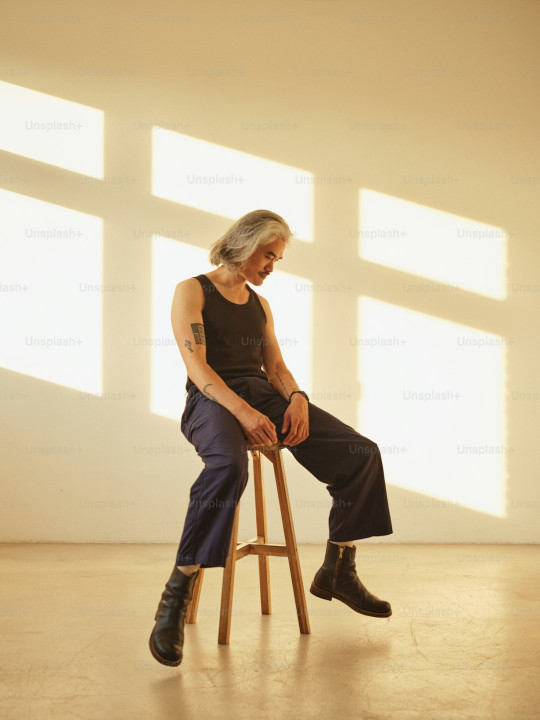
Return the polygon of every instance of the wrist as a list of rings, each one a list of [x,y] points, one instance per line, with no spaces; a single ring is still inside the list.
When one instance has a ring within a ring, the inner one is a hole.
[[[230,412],[238,419],[243,416],[248,412],[253,409],[245,400],[238,395],[236,395],[233,402],[229,408]]]
[[[307,402],[309,402],[309,398],[307,394],[303,391],[299,390],[293,390],[289,397],[289,402],[291,403],[294,401],[298,402],[299,398],[306,401]]]

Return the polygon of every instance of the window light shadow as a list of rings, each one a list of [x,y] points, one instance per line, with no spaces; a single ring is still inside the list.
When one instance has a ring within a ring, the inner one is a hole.
[[[101,179],[103,174],[104,116],[103,111],[47,94],[5,82],[0,81],[0,105],[2,109],[0,116],[0,149],[82,174]]]
[[[0,334],[2,338],[0,361],[2,367],[90,393],[100,393],[102,382],[102,219],[87,214],[4,190],[0,190],[0,213],[3,223],[3,231],[0,241],[1,264],[4,276],[10,278],[10,292],[1,293]]]
[[[254,209],[261,208],[271,209],[285,217],[297,239],[312,241],[313,195],[312,173],[243,152],[155,126],[153,130],[152,173],[152,193],[159,197],[212,213],[235,219]]]
[[[500,300],[506,298],[506,234],[502,229],[368,189],[363,188],[360,192],[359,253],[362,258],[391,267]]]
[[[359,297],[359,332],[355,342],[358,346],[358,378],[361,384],[358,427],[367,427],[380,444],[388,477],[394,485],[499,517],[505,516],[506,458],[511,449],[506,446],[505,385],[505,339],[479,329],[448,321],[367,297]]]

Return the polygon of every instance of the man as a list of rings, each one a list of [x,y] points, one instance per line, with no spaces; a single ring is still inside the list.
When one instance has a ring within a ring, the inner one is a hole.
[[[392,533],[382,462],[377,445],[343,422],[309,402],[308,396],[298,386],[282,357],[268,301],[246,284],[261,286],[281,259],[292,234],[282,217],[266,210],[256,210],[240,218],[210,249],[210,261],[217,269],[179,283],[174,294],[171,315],[173,331],[188,373],[186,403],[181,422],[181,430],[206,465],[191,488],[189,505],[174,568],[157,609],[155,626],[150,637],[150,650],[157,661],[173,667],[182,662],[185,618],[199,567],[225,567],[235,510],[248,480],[247,444],[270,445],[280,440],[318,480],[325,483],[333,499],[325,558],[310,587],[311,593],[326,600],[338,599],[359,613],[377,617],[391,616],[391,605],[368,592],[356,574],[354,540]]]

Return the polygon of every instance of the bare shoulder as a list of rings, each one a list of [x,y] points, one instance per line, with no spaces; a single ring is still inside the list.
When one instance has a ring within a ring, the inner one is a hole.
[[[266,315],[267,319],[267,321],[272,322],[273,317],[272,314],[269,302],[266,298],[261,295],[257,293],[257,295],[262,305]]]
[[[183,292],[188,291],[193,291],[199,288],[202,292],[202,287],[199,281],[194,277],[189,277],[177,283],[176,288]]]
[[[194,276],[181,281],[176,285],[173,302],[175,304],[190,308],[202,309],[204,305],[204,293],[201,284]]]
[[[257,294],[256,292],[257,296],[265,308],[265,309],[270,307],[269,304],[268,300],[265,297],[258,293]]]

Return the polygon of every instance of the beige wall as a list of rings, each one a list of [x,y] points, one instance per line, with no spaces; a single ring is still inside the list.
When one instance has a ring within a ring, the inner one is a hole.
[[[231,219],[152,196],[150,189],[151,123],[168,124],[191,136],[307,171],[317,177],[346,177],[339,183],[314,182],[313,243],[298,241],[288,250],[284,270],[320,284],[344,283],[351,291],[313,292],[312,385],[320,406],[358,427],[357,349],[346,339],[357,335],[357,297],[361,295],[512,340],[505,345],[505,374],[493,391],[504,399],[504,440],[505,510],[497,515],[457,503],[441,506],[407,487],[406,478],[387,477],[395,533],[384,541],[453,542],[538,542],[538,309],[540,261],[538,243],[540,12],[538,2],[365,2],[321,0],[265,3],[231,2],[174,3],[164,0],[151,10],[145,2],[64,3],[51,11],[38,1],[13,4],[3,14],[0,80],[103,110],[105,119],[105,176],[135,178],[131,183],[86,184],[74,173],[9,152],[0,152],[0,188],[104,218],[103,282],[126,284],[132,292],[103,292],[103,400],[87,400],[79,391],[11,370],[0,370],[2,471],[0,538],[7,541],[177,542],[181,530],[190,486],[202,464],[179,432],[178,422],[150,412],[151,348],[134,346],[134,337],[151,337],[151,243],[136,237],[139,228],[176,228],[187,241],[205,249]],[[505,298],[497,300],[459,288],[450,293],[405,291],[407,284],[422,283],[422,276],[358,259],[358,194],[361,187],[503,229],[508,233]],[[326,536],[327,490],[290,459],[286,461],[299,542],[323,542]],[[439,462],[418,463],[418,471],[435,477],[451,458],[441,455]],[[432,403],[434,428],[448,409],[443,403]],[[140,447],[171,449],[160,457],[135,451]],[[382,444],[395,442],[362,426],[360,430]],[[275,502],[271,503],[272,529],[278,529]],[[421,352],[417,363],[430,365],[430,353]],[[457,431],[448,443],[450,455],[459,441]],[[183,392],[178,388],[178,419],[183,408]],[[9,309],[10,295],[6,288],[0,300]],[[242,521],[249,535],[251,525],[246,512]],[[408,440],[409,457],[418,449]]]

